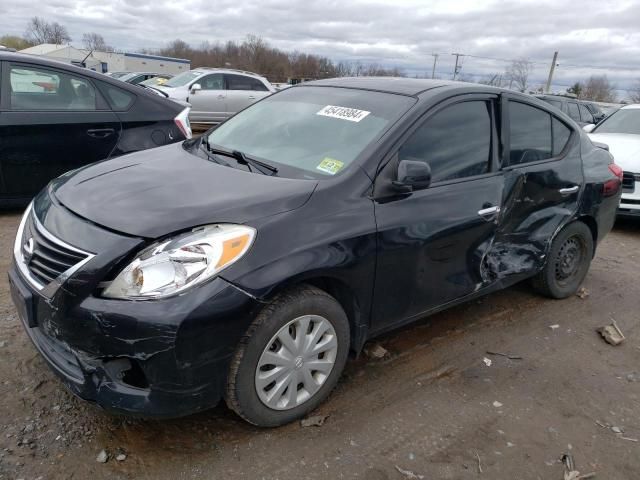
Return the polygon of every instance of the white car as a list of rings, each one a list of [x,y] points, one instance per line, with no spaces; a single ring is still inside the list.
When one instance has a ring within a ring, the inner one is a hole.
[[[258,100],[273,93],[277,90],[263,77],[254,73],[231,69],[211,68],[200,68],[179,74],[160,86],[152,87],[166,93],[170,98],[189,102],[192,107],[190,115],[191,122],[202,124],[218,124]]]
[[[592,141],[606,144],[618,165],[624,170],[623,183],[623,191],[620,205],[618,211],[619,216],[634,216],[640,219],[640,104],[623,106],[598,124],[585,126],[584,130],[588,132]]]

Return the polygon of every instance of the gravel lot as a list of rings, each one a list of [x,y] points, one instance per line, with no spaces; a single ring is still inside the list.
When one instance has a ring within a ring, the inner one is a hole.
[[[0,212],[0,479],[119,479],[245,478],[254,479],[351,478],[373,479],[563,479],[562,455],[570,452],[580,473],[597,472],[596,479],[640,479],[640,222],[620,222],[600,247],[585,284],[586,295],[557,302],[538,297],[524,284],[429,318],[377,340],[390,354],[381,360],[362,357],[351,360],[337,390],[314,415],[328,416],[322,426],[304,428],[299,423],[265,431],[243,423],[222,405],[211,411],[179,420],[151,421],[110,416],[71,396],[49,371],[22,330],[10,300],[6,275],[19,214]],[[606,344],[594,330],[615,318],[628,340],[616,347]],[[103,449],[109,455],[106,464],[95,461]],[[519,357],[511,359],[488,351]]]

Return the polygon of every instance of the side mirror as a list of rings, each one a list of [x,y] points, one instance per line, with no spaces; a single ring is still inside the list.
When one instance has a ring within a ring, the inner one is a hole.
[[[194,83],[191,87],[191,94],[195,94],[198,91],[202,89],[201,85],[198,83]]]
[[[590,133],[594,130],[595,126],[594,124],[588,124],[582,127],[583,129],[586,133]]]
[[[415,160],[401,160],[398,165],[397,180],[392,182],[395,189],[400,192],[407,193],[414,190],[427,188],[431,182],[431,168],[427,162]]]

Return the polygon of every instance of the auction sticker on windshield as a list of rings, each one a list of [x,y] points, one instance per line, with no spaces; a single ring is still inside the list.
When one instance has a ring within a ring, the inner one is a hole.
[[[329,157],[325,157],[318,165],[316,169],[334,176],[338,172],[344,167],[344,163],[342,161],[334,159]]]
[[[341,119],[350,121],[355,122],[359,122],[371,113],[370,112],[353,108],[344,107],[328,105],[317,112],[317,115]]]

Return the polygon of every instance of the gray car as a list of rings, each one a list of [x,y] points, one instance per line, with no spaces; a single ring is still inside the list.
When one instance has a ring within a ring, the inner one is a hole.
[[[155,88],[167,94],[170,98],[189,102],[192,107],[189,118],[192,123],[205,124],[209,125],[218,124],[258,100],[276,91],[266,78],[253,73],[239,70],[215,68],[198,68],[175,76],[164,84]]]

